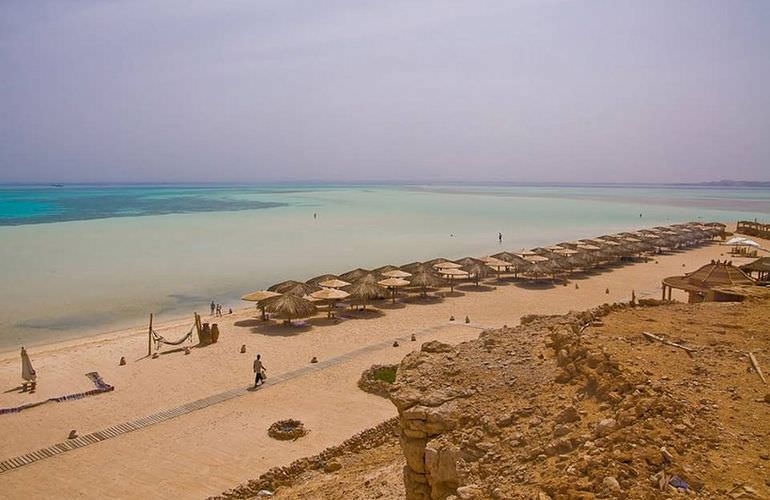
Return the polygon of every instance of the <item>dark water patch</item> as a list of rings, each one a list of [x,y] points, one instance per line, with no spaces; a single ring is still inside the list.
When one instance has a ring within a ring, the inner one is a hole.
[[[24,213],[15,213],[11,210],[0,212],[0,226],[6,226],[101,219],[107,218],[211,212],[229,212],[273,208],[289,205],[285,203],[233,199],[191,195],[160,197],[116,193],[93,195],[78,197],[60,197],[52,200],[43,198],[27,198],[24,204],[34,206],[45,206],[44,210],[34,211],[29,209]]]

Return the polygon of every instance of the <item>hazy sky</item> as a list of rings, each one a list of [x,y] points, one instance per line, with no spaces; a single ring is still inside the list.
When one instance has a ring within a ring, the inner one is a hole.
[[[0,5],[0,181],[218,181],[335,180],[630,181],[770,180],[770,2],[765,0],[503,1],[166,0],[90,1],[1,0]]]

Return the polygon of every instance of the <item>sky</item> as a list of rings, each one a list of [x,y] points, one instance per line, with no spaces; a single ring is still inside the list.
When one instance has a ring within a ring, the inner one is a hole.
[[[726,179],[770,181],[770,3],[764,0],[590,1],[528,0],[441,1],[151,0],[3,0],[0,4],[0,182],[274,182],[278,181],[693,182]]]

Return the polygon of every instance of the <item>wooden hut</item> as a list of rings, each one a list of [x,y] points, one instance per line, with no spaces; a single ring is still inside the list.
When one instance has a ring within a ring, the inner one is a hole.
[[[754,273],[756,273],[756,280],[761,283],[766,283],[770,282],[770,257],[763,257],[741,266],[739,268],[750,276],[754,277]]]
[[[662,283],[663,291],[663,299],[671,300],[671,290],[675,288],[686,291],[689,296],[689,303],[695,303],[707,301],[725,302],[730,301],[740,301],[750,294],[740,292],[745,288],[751,288],[756,284],[754,280],[737,267],[733,266],[731,262],[713,261],[693,272],[682,276],[674,276],[665,278]]]

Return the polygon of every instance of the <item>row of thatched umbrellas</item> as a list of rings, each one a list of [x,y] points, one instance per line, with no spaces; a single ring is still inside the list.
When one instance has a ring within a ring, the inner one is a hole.
[[[428,290],[448,285],[452,293],[457,279],[471,279],[477,285],[493,271],[499,280],[503,272],[531,280],[552,279],[573,272],[586,271],[645,254],[691,246],[713,238],[723,232],[723,226],[690,223],[658,227],[597,237],[515,252],[504,252],[481,258],[468,257],[454,261],[438,258],[423,262],[415,262],[398,267],[389,265],[372,270],[358,268],[339,275],[325,274],[303,282],[288,280],[243,296],[242,300],[255,301],[262,312],[262,318],[267,319],[267,312],[288,320],[313,316],[317,311],[316,303],[328,303],[328,316],[332,318],[335,305],[345,299],[364,308],[371,300],[386,297],[389,290],[394,304],[398,289],[409,287],[419,289],[422,296],[426,296]]]

